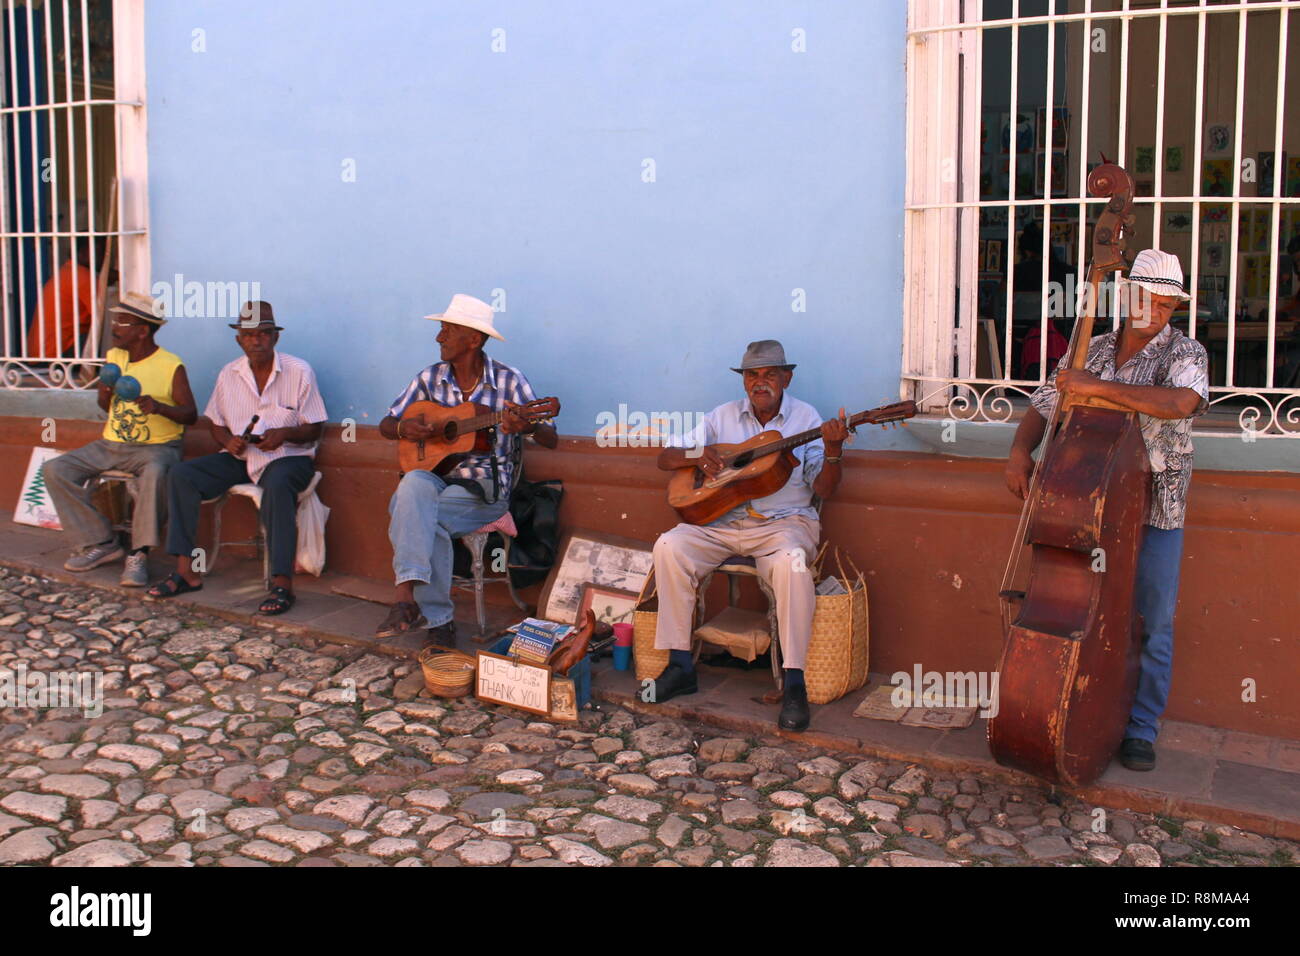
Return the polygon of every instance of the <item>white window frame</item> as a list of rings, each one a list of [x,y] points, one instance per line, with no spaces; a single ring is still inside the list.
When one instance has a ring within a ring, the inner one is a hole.
[[[1247,15],[1275,11],[1279,16],[1278,75],[1274,155],[1281,158],[1289,13],[1300,9],[1300,0],[1268,0],[1248,3],[1199,0],[1170,7],[1169,0],[1121,1],[1120,11],[1094,9],[1093,0],[1081,0],[1083,12],[1029,17],[1020,15],[1021,0],[1011,0],[1012,17],[983,23],[983,0],[908,0],[904,328],[901,394],[918,402],[924,413],[964,421],[1009,423],[1018,413],[1011,396],[1028,397],[1050,371],[1043,361],[1038,381],[1015,379],[1007,368],[1001,378],[976,378],[977,247],[980,208],[1074,205],[1082,222],[1087,206],[1102,200],[1071,198],[1016,198],[1014,136],[1008,199],[979,201],[982,46],[984,29],[1011,29],[1012,66],[1010,116],[1018,115],[1019,28],[1047,25],[1047,102],[1052,102],[1056,29],[1063,24],[1082,21],[1085,49],[1093,23],[1120,23],[1121,62],[1117,155],[1126,156],[1129,28],[1135,18],[1159,17],[1159,69],[1155,156],[1163,157],[1166,30],[1171,16],[1198,18],[1195,143],[1190,159],[1194,173],[1193,196],[1162,196],[1163,162],[1156,162],[1154,196],[1135,200],[1153,206],[1157,247],[1163,226],[1161,206],[1168,203],[1190,204],[1198,227],[1202,203],[1230,206],[1232,216],[1228,284],[1226,385],[1210,387],[1210,405],[1247,398],[1237,423],[1258,438],[1300,438],[1300,388],[1274,388],[1279,252],[1275,241],[1270,256],[1269,306],[1265,388],[1233,385],[1236,336],[1240,205],[1272,203],[1272,236],[1279,236],[1282,207],[1300,208],[1300,198],[1240,196]],[[1234,142],[1235,183],[1232,197],[1201,196],[1207,14],[1239,16]],[[1080,156],[1088,157],[1089,55],[1082,57]],[[1196,338],[1198,282],[1192,279],[1189,334]],[[1014,256],[1016,216],[1009,215],[1005,256]],[[1189,275],[1199,276],[1200,241],[1193,239]],[[1044,298],[1040,342],[1046,359],[1047,302]],[[1081,162],[1076,195],[1085,196],[1086,162]],[[1078,260],[1087,261],[1086,230],[1080,229]],[[1012,295],[1007,295],[1006,339],[1010,345]],[[1044,229],[1043,283],[1046,289],[1048,236]],[[1048,181],[1051,146],[1049,131],[1043,181]],[[1278,194],[1285,176],[1278,164],[1273,178]],[[1223,430],[1196,428],[1194,434],[1223,435]]]
[[[97,281],[92,285],[92,327],[84,343],[79,341],[72,358],[49,359],[27,340],[27,313],[40,317],[44,311],[37,302],[35,313],[20,279],[23,241],[18,256],[10,255],[10,239],[50,241],[47,276],[59,269],[57,240],[90,236],[96,257],[110,236],[115,237],[119,290],[148,291],[151,272],[149,236],[147,126],[144,31],[145,0],[112,0],[114,71],[113,98],[96,98],[91,83],[88,0],[46,0],[39,10],[15,0],[0,0],[0,14],[10,26],[10,40],[3,52],[3,68],[12,79],[16,67],[13,25],[18,17],[27,20],[29,38],[34,20],[44,17],[46,94],[52,97],[56,81],[51,8],[58,3],[64,23],[80,21],[82,53],[82,99],[18,106],[0,102],[0,122],[8,132],[26,122],[33,133],[42,124],[65,135],[69,150],[85,152],[87,213],[93,216],[95,194],[91,107],[114,107],[115,175],[117,182],[116,229],[93,230],[93,223],[78,223],[74,172],[59,171],[57,149],[49,158],[55,186],[54,212],[65,191],[69,200],[67,228],[61,229],[58,222],[38,223],[35,232],[14,229],[14,211],[8,208],[8,191],[0,187],[0,265],[6,290],[0,310],[3,326],[0,347],[0,389],[87,388],[91,382],[86,370],[102,363],[108,336]],[[7,176],[30,176],[40,189],[41,166],[34,162],[31,170],[19,170],[0,137],[0,161]],[[73,78],[71,56],[65,56],[62,79],[70,92]],[[21,310],[22,316],[15,325],[12,310]],[[35,68],[29,58],[29,75],[34,78]],[[73,322],[75,317],[58,317],[59,322]],[[44,321],[54,323],[57,317],[46,315]]]

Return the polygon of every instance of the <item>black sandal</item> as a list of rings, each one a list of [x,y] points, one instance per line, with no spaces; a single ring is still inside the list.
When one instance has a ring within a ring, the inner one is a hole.
[[[164,599],[187,593],[196,592],[202,590],[203,584],[193,585],[178,573],[174,572],[165,579],[151,586],[146,592],[147,596],[156,599]]]
[[[262,603],[259,608],[259,613],[268,616],[283,614],[292,608],[296,600],[295,595],[285,587],[279,586],[272,586],[268,597]]]

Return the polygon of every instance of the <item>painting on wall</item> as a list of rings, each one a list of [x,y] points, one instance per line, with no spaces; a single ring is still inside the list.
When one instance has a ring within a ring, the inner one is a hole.
[[[1278,166],[1274,151],[1259,152],[1258,161],[1258,178],[1257,195],[1261,197],[1272,197],[1274,193],[1274,184]],[[1288,154],[1284,152],[1281,167],[1288,170]],[[1286,183],[1282,181],[1281,185],[1285,187]],[[1285,195],[1285,191],[1281,194]]]
[[[1231,153],[1233,145],[1232,132],[1232,127],[1225,124],[1212,124],[1207,127],[1204,145],[1204,152],[1207,157],[1216,157],[1225,156]]]
[[[1201,194],[1208,196],[1231,196],[1233,191],[1233,165],[1231,159],[1213,159],[1203,161]]]
[[[1053,149],[1069,149],[1069,132],[1070,110],[1065,107],[1056,107],[1052,110],[1051,133],[1051,144]],[[1037,134],[1036,147],[1040,149],[1047,149],[1048,128],[1047,121],[1048,110],[1044,106],[1037,109]]]
[[[1032,113],[1022,111],[1017,113],[1017,121],[1015,127],[1015,147],[1018,154],[1031,154],[1035,147],[1035,119]],[[1004,154],[1009,154],[1011,150],[1011,137],[1012,131],[1009,113],[1001,113],[1000,118],[1000,151]]]
[[[1163,216],[1163,222],[1162,226],[1163,232],[1170,234],[1191,233],[1193,224],[1193,218],[1190,211],[1166,211]]]
[[[1152,146],[1139,146],[1135,148],[1135,157],[1134,170],[1137,175],[1154,174],[1155,158],[1155,148]]]
[[[1183,167],[1183,147],[1179,146],[1166,148],[1166,153],[1165,168],[1167,172],[1181,172]]]
[[[1068,167],[1068,150],[1053,150],[1051,168],[1051,196],[1058,197],[1067,195]],[[1043,176],[1045,164],[1044,160],[1045,152],[1040,150],[1036,154],[1034,165],[1034,196],[1044,196]]]

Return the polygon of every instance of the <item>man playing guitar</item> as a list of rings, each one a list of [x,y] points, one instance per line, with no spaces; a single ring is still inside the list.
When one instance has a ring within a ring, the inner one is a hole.
[[[812,499],[832,496],[840,481],[842,446],[850,434],[843,414],[824,423],[814,407],[785,393],[796,366],[787,363],[782,345],[773,339],[750,343],[739,369],[748,398],[726,403],[711,411],[692,432],[661,452],[657,465],[666,472],[696,466],[709,478],[717,478],[725,464],[713,445],[743,442],[770,429],[788,436],[820,426],[821,438],[794,450],[799,463],[784,486],[770,496],[750,501],[704,526],[682,523],[659,537],[654,547],[654,569],[660,597],[655,647],[670,650],[670,662],[654,683],[654,703],[698,691],[691,647],[696,590],[700,579],[732,554],[756,557],[758,571],[774,593],[785,676],[779,727],[791,730],[806,730],[810,717],[803,672],[816,602],[811,567],[820,534],[820,523]]]
[[[453,557],[451,540],[500,518],[508,508],[516,450],[523,434],[530,434],[545,448],[556,448],[557,436],[553,425],[527,421],[513,409],[536,398],[522,372],[486,356],[482,348],[489,337],[504,341],[494,328],[492,307],[472,296],[457,294],[444,314],[427,316],[442,323],[438,338],[442,360],[421,371],[394,402],[380,424],[381,435],[394,440],[433,440],[439,437],[435,427],[402,415],[414,402],[424,401],[450,407],[469,401],[503,414],[490,452],[472,452],[441,475],[425,469],[406,471],[391,499],[389,537],[394,551],[395,603],[375,634],[381,638],[404,634],[427,627],[430,642],[454,647],[454,610],[450,596]]]

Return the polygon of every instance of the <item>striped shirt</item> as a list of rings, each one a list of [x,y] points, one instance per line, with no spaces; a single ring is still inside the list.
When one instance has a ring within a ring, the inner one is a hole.
[[[1138,420],[1148,452],[1152,474],[1151,498],[1146,524],[1158,529],[1171,530],[1183,527],[1195,453],[1191,436],[1193,420],[1208,409],[1208,361],[1204,346],[1168,325],[1118,370],[1115,364],[1119,335],[1118,330],[1098,336],[1090,341],[1085,370],[1101,379],[1132,385],[1191,389],[1200,395],[1202,401],[1190,417],[1183,419],[1163,419],[1139,413]],[[1055,373],[1030,396],[1031,405],[1050,422],[1057,396]],[[1069,354],[1060,360],[1058,371],[1068,365]]]
[[[409,406],[416,401],[430,401],[449,408],[470,401],[496,411],[504,411],[507,401],[516,404],[525,404],[536,399],[531,385],[521,372],[484,354],[483,376],[469,396],[465,396],[457,382],[450,362],[439,362],[427,367],[416,376],[389,408],[387,414],[399,420]],[[491,501],[501,496],[491,488],[493,457],[497,463],[501,492],[508,492],[513,486],[513,462],[521,441],[521,435],[507,435],[498,427],[493,454],[470,454],[448,473],[448,477],[476,480],[483,486]]]
[[[787,437],[818,428],[824,423],[815,407],[784,391],[780,410],[766,425],[760,423],[754,414],[748,398],[725,403],[706,414],[688,434],[671,438],[668,447],[695,448],[717,444],[740,444],[766,431],[774,430]],[[818,522],[819,517],[812,503],[814,497],[812,487],[823,467],[825,455],[823,441],[818,439],[790,450],[799,464],[782,488],[770,495],[737,507],[711,524],[721,525],[749,516],[749,508],[768,518],[780,518],[796,514]]]
[[[215,387],[204,413],[213,423],[225,427],[237,436],[242,435],[255,413],[259,417],[252,434],[259,435],[270,429],[291,427],[327,421],[327,413],[311,366],[305,361],[277,350],[274,354],[273,368],[260,395],[248,358],[243,356],[225,365],[218,375]],[[241,457],[246,463],[251,481],[256,483],[269,463],[280,458],[298,455],[314,456],[316,446],[286,443],[269,453],[250,443]]]

